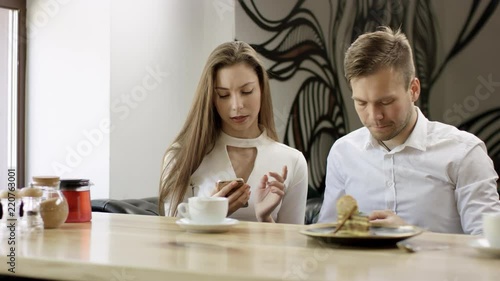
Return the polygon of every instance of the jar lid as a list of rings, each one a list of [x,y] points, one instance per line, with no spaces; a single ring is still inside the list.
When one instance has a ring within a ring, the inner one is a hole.
[[[60,182],[60,188],[72,189],[76,189],[76,188],[88,186],[91,184],[89,180],[90,179],[62,179]]]
[[[19,193],[17,189],[13,191],[5,190],[0,191],[0,199],[7,199],[13,197],[13,198],[17,198],[19,197]]]
[[[32,178],[35,186],[56,186],[59,184],[60,178],[57,176],[33,176]]]
[[[43,193],[42,189],[34,187],[25,187],[20,190],[20,196],[23,197],[41,197]]]

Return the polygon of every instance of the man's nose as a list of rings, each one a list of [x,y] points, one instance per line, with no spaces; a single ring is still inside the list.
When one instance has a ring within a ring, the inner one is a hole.
[[[375,105],[369,105],[368,107],[369,115],[375,120],[379,120],[383,119],[384,116],[382,108],[379,107],[381,106]]]

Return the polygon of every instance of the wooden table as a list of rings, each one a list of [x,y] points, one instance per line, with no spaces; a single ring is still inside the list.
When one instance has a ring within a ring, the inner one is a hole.
[[[58,229],[47,230],[40,236],[27,238],[19,237],[16,241],[16,273],[11,275],[63,280],[105,280],[109,281],[150,280],[396,280],[437,280],[442,281],[475,280],[500,280],[500,260],[478,254],[466,244],[475,236],[424,233],[412,239],[424,241],[438,241],[449,243],[450,248],[443,250],[406,253],[396,248],[386,249],[362,249],[344,248],[324,243],[299,233],[305,226],[242,222],[228,232],[216,234],[188,233],[175,224],[175,218],[117,214],[93,213],[92,223],[66,224]],[[6,240],[2,239],[0,262],[0,274],[8,275],[8,249]]]

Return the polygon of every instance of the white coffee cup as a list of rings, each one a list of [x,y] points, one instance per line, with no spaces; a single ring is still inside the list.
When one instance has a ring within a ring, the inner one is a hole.
[[[496,248],[500,248],[500,213],[485,213],[482,215],[483,223],[483,232],[486,239],[491,247]]]
[[[188,199],[188,203],[180,203],[177,209],[180,215],[185,218],[189,219],[191,222],[201,224],[216,224],[224,222],[227,215],[228,209],[228,199],[224,197],[191,197]]]

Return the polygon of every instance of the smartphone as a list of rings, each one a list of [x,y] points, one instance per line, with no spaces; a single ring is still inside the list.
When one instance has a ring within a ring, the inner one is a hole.
[[[235,178],[237,179],[227,180],[221,180],[217,181],[216,185],[217,191],[219,191],[225,186],[234,181],[238,182],[237,183],[237,184],[227,195],[226,193],[226,197],[230,196],[231,194],[239,188],[245,183],[243,179],[241,178]],[[247,202],[241,207],[248,207],[248,202]]]

